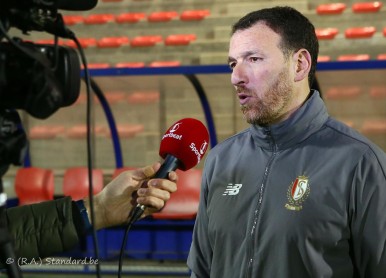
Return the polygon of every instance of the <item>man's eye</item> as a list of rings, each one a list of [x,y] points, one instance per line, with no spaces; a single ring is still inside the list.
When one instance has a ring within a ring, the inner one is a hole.
[[[229,63],[229,65],[230,69],[234,69],[234,68],[236,65],[236,63],[232,62],[233,63]]]
[[[252,62],[256,62],[262,59],[259,57],[250,57],[250,59]]]

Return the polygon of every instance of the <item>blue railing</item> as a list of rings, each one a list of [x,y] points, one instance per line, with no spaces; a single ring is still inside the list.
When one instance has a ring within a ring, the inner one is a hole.
[[[201,84],[196,76],[198,75],[217,74],[231,74],[231,69],[226,65],[193,65],[189,66],[165,67],[122,68],[90,69],[90,73],[92,77],[105,76],[114,76],[165,75],[183,75],[190,81],[199,97],[205,117],[210,138],[211,147],[214,147],[217,143],[217,138],[215,125],[209,102],[204,88]],[[317,71],[356,70],[386,69],[386,61],[378,60],[372,60],[370,61],[324,62],[318,63],[317,67]],[[98,92],[97,95],[102,103],[108,120],[112,135],[116,134],[116,128],[112,112],[107,102],[101,93]],[[112,136],[116,159],[117,168],[123,166],[122,154],[120,152],[120,146],[118,135]]]

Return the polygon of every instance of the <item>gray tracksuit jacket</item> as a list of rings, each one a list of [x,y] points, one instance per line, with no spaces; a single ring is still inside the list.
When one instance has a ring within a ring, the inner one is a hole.
[[[193,235],[193,240],[187,264],[192,271],[192,277],[230,278],[241,277],[276,278],[331,277],[343,278],[356,277],[386,277],[386,155],[381,149],[355,131],[330,117],[318,92],[314,91],[305,104],[292,116],[282,123],[266,127],[254,126],[224,141],[211,150],[206,160],[202,183],[200,204]]]

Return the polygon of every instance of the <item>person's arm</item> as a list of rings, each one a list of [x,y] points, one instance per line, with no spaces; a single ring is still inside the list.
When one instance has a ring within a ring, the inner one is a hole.
[[[7,209],[6,214],[9,231],[14,240],[16,252],[19,256],[27,259],[42,258],[72,249],[78,242],[80,237],[87,234],[87,222],[83,216],[79,207],[69,196],[57,200]],[[139,203],[147,206],[143,217],[161,209],[169,198],[171,193],[177,190],[176,182],[178,177],[175,172],[169,173],[169,179],[149,179],[160,168],[160,162],[156,164],[132,171],[125,171],[109,183],[101,192],[94,196],[95,229],[99,229],[126,223],[131,210]],[[90,209],[88,197],[83,200],[86,211],[90,221],[89,213]]]
[[[384,154],[377,156],[374,154],[373,150],[369,149],[357,166],[355,170],[351,195],[350,221],[351,233],[352,234],[351,243],[354,267],[358,277],[386,277],[386,159]]]
[[[66,197],[57,200],[44,202],[36,204],[21,206],[8,209],[6,212],[9,233],[13,237],[16,254],[24,258],[29,259],[47,256],[72,249],[78,242],[78,234],[73,219],[73,211],[72,202],[70,197]]]

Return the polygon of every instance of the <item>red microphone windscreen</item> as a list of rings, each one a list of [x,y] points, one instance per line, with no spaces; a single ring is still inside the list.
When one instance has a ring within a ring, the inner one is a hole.
[[[195,166],[200,162],[208,147],[209,141],[209,135],[207,130],[203,123],[198,120],[191,118],[186,118],[180,120],[172,125],[166,132],[162,138],[159,153],[162,158],[164,158],[169,154],[177,158],[181,164],[180,169],[185,171]]]

